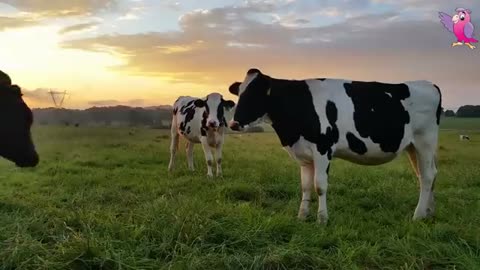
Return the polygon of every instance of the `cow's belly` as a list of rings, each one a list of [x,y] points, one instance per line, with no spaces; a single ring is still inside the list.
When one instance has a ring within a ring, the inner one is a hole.
[[[349,161],[350,162],[362,165],[379,165],[390,162],[397,157],[405,149],[403,144],[398,151],[394,153],[388,152],[383,152],[378,145],[369,145],[367,153],[360,155],[352,151],[347,147],[343,147],[342,144],[338,144],[334,150],[333,157]],[[307,142],[302,136],[294,145],[285,147],[284,148],[289,154],[294,159],[301,164],[312,164],[314,157],[314,153],[317,149],[316,145],[308,141]]]
[[[313,152],[316,146],[312,143],[307,141],[302,137],[294,144],[295,145],[283,147],[288,152],[290,156],[302,165],[303,164],[311,164],[313,161]]]
[[[190,142],[195,143],[201,143],[200,138],[200,136],[198,136],[191,134],[187,134],[183,133],[185,134],[181,134],[181,136]]]
[[[200,136],[201,138],[200,130],[193,126],[189,125],[187,125],[182,129],[180,125],[178,125],[177,128],[177,132],[180,136],[189,141],[195,143],[200,143]]]
[[[371,151],[364,154],[360,155],[347,149],[337,149],[334,153],[334,157],[349,161],[350,162],[362,165],[378,165],[390,162],[398,156],[398,153],[388,153],[381,151]]]

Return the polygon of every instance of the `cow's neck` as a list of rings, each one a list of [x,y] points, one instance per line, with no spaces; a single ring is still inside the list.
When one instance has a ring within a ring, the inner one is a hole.
[[[271,79],[270,90],[268,91],[267,104],[267,116],[270,118],[271,124],[278,136],[283,146],[292,146],[302,136],[311,138],[312,134],[305,134],[305,130],[312,130],[312,123],[305,119],[308,116],[318,117],[314,110],[311,93],[305,81],[293,81],[287,80]],[[318,118],[313,123],[319,124]]]

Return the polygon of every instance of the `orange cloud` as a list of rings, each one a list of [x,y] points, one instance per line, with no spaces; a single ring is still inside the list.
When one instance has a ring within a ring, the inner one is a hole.
[[[34,13],[43,17],[57,17],[92,14],[94,12],[101,10],[114,8],[118,4],[116,0],[97,0],[93,1],[89,0],[80,0],[58,1],[49,1],[27,0],[1,0],[0,2],[2,2],[12,6],[21,11],[25,12]]]

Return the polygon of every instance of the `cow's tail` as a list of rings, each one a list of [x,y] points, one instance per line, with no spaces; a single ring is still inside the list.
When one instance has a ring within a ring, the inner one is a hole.
[[[436,88],[439,96],[439,99],[437,107],[436,115],[437,121],[437,125],[440,125],[440,121],[442,110],[442,96],[440,88],[436,85],[434,84],[433,86]]]
[[[437,120],[437,125],[440,125],[440,121],[442,110],[442,94],[440,88],[436,85],[434,83],[434,86],[437,90],[439,97],[436,114]],[[434,154],[433,163],[434,161],[434,167],[436,171],[438,167],[438,136],[437,138],[437,148]]]

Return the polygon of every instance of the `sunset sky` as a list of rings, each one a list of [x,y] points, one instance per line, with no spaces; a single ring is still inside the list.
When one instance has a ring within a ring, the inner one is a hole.
[[[465,46],[450,48],[455,36],[443,28],[438,19],[438,10],[452,14],[457,7],[470,8],[476,28],[476,38],[480,39],[480,1],[420,0],[206,0],[68,0],[0,0],[0,69],[8,73],[14,82],[22,87],[27,101],[33,107],[51,106],[48,89],[67,90],[71,94],[65,103],[68,108],[117,105],[144,106],[170,104],[180,95],[203,96],[216,90],[230,99],[227,88],[233,81],[242,80],[248,68],[255,67],[274,77],[299,79],[313,77],[323,77],[392,82],[421,79],[431,80],[440,86],[444,95],[444,107],[455,108],[464,104],[480,104],[480,47],[472,51]]]

